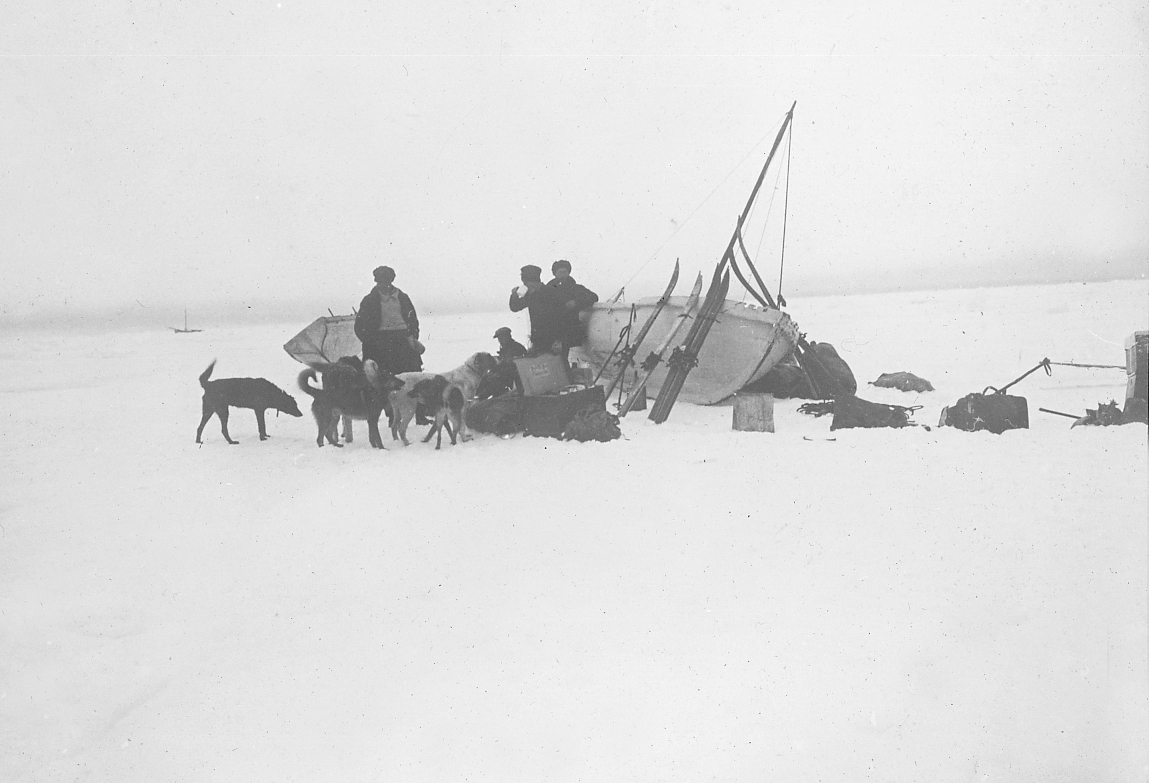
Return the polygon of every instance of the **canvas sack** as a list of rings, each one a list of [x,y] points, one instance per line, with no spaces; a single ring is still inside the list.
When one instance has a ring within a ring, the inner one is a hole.
[[[542,437],[562,438],[569,424],[579,412],[584,410],[599,411],[606,411],[604,390],[600,385],[591,388],[561,393],[524,397],[523,432],[527,435]]]
[[[849,428],[899,428],[912,425],[908,418],[917,407],[905,407],[871,402],[854,396],[839,397],[833,401],[833,418],[830,429],[835,430]]]

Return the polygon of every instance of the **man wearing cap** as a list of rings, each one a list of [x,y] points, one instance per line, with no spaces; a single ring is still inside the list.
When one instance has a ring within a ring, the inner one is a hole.
[[[499,341],[499,347],[497,355],[499,363],[507,363],[516,358],[522,357],[526,355],[526,348],[520,343],[513,339],[510,328],[505,326],[498,329],[494,334],[494,338]]]
[[[561,356],[566,360],[570,348],[582,344],[586,337],[586,330],[580,314],[598,302],[598,295],[575,281],[570,275],[572,266],[569,261],[561,259],[552,264],[553,279],[544,286],[549,293],[548,299],[552,302],[555,309],[555,322],[558,338],[561,342]]]
[[[375,287],[362,299],[353,329],[363,345],[363,360],[374,359],[383,371],[393,374],[422,370],[421,345],[418,341],[419,325],[417,314],[408,295],[393,285],[396,274],[389,266],[379,266],[373,272]]]
[[[520,278],[523,284],[511,290],[509,307],[512,312],[519,312],[526,308],[529,313],[531,329],[530,334],[531,352],[535,354],[553,351],[555,342],[559,340],[558,318],[558,305],[551,294],[541,280],[541,268],[534,265],[526,265],[521,268]]]

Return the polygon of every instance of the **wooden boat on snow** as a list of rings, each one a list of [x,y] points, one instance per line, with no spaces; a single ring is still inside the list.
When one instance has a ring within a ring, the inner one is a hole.
[[[334,362],[344,356],[360,355],[362,348],[361,343],[354,331],[355,314],[324,317],[317,319],[293,337],[282,347],[294,359],[308,365]]]
[[[679,395],[680,400],[694,404],[709,405],[721,402],[751,382],[759,379],[792,352],[798,340],[797,325],[782,310],[726,300],[721,308],[708,337],[698,354],[698,363],[687,377]],[[620,333],[631,321],[631,304],[620,302],[597,303],[590,311],[585,345],[571,350],[570,359],[587,363],[596,375],[602,370],[601,382],[611,383],[619,371],[619,363],[610,355],[617,345]],[[665,340],[687,303],[686,296],[671,296],[635,354],[635,367],[627,369],[622,384],[624,391],[629,388],[644,358]],[[662,361],[655,369],[647,383],[647,394],[657,395],[668,373],[667,361]],[[658,296],[635,302],[635,323],[641,325],[657,307]],[[667,347],[667,356],[685,341],[688,331],[683,328]]]
[[[677,268],[664,297],[644,299],[632,304],[616,300],[598,303],[587,312],[587,336],[583,346],[571,349],[570,360],[587,364],[608,388],[634,392],[636,381],[662,403],[663,413],[655,421],[663,421],[675,399],[703,405],[717,404],[763,376],[792,354],[802,363],[801,338],[796,324],[781,310],[758,274],[742,239],[743,228],[766,173],[794,114],[791,106],[716,271],[705,301],[698,300],[701,277],[692,297],[670,296],[678,276]],[[319,318],[284,344],[285,352],[304,364],[333,362],[344,356],[360,354],[361,344],[354,332],[354,314]],[[731,271],[758,304],[737,302],[725,299]],[[643,334],[641,345],[633,346],[623,339],[625,335]],[[739,256],[754,278],[749,278],[740,270]],[[629,349],[632,362],[624,352],[620,358],[620,349]]]

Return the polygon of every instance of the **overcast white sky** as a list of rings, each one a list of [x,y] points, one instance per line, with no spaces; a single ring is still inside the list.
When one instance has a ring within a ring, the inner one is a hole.
[[[102,317],[171,323],[185,305],[202,318],[348,312],[370,288],[372,267],[390,263],[420,309],[500,309],[521,265],[570,258],[576,278],[608,297],[626,282],[632,297],[658,293],[678,256],[687,272],[713,268],[785,113],[795,100],[783,290],[789,298],[829,290],[1145,276],[1149,267],[1149,12],[1143,2],[902,2],[700,3],[696,2],[420,3],[261,2],[217,4],[104,2],[7,3],[0,43],[1,252],[0,322],[100,313]],[[786,166],[773,166],[755,217],[770,220],[751,237],[765,275],[776,288]]]

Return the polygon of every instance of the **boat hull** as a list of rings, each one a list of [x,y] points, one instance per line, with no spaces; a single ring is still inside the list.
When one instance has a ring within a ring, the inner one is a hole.
[[[296,360],[308,365],[334,362],[344,356],[359,356],[363,347],[354,332],[355,315],[341,315],[319,318],[285,343],[284,350]]]
[[[688,375],[678,399],[693,404],[709,405],[721,402],[749,383],[760,378],[792,352],[798,337],[797,327],[785,312],[726,300],[698,356],[698,363]],[[621,331],[630,321],[631,307],[630,303],[598,303],[589,312],[586,343],[571,351],[571,360],[585,362],[608,383],[618,372],[617,362],[610,359],[610,353],[617,343]],[[663,342],[686,304],[687,297],[671,297],[659,315],[635,356],[636,367]],[[647,386],[648,395],[656,395],[667,375],[666,360],[673,349],[685,341],[689,328],[682,328],[663,356],[663,361],[651,376]],[[657,297],[635,303],[635,333],[656,308]],[[630,368],[623,383],[624,390],[635,378],[635,368]]]

